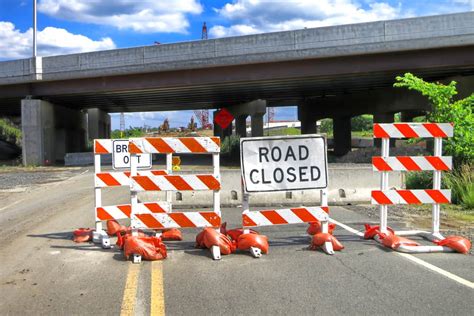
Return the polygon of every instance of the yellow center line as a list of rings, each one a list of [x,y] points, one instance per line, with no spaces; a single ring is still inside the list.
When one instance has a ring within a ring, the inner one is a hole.
[[[141,264],[134,264],[130,262],[129,264],[126,282],[123,297],[120,316],[130,316],[134,315],[134,311],[136,302],[136,298],[138,282],[138,277],[140,269]]]
[[[150,315],[153,316],[165,315],[164,293],[163,278],[163,268],[162,261],[153,261],[151,264],[151,300]]]

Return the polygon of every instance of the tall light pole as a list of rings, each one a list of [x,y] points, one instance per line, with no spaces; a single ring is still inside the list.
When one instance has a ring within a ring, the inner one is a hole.
[[[36,9],[37,4],[37,0],[33,0],[33,58],[35,58],[37,54],[37,7]]]

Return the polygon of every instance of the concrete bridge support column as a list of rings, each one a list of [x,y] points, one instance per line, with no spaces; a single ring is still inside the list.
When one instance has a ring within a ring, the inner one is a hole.
[[[24,99],[21,103],[23,142],[22,140],[23,165],[44,165],[53,164],[57,161],[62,161],[66,152],[77,152],[85,150],[86,144],[86,132],[85,117],[83,113],[79,111],[52,104],[46,101],[35,99]]]
[[[312,108],[310,104],[302,104],[298,106],[298,119],[301,123],[301,134],[313,134],[318,132],[316,123],[319,118],[313,113]]]
[[[247,114],[243,114],[236,117],[235,122],[235,127],[236,135],[240,136],[241,137],[247,137],[247,128],[246,123],[248,115]]]
[[[334,117],[333,120],[334,149],[334,154],[337,156],[342,156],[346,154],[351,151],[351,117],[347,116],[342,117]]]
[[[251,136],[254,137],[258,137],[263,136],[264,126],[264,118],[263,120],[264,114],[260,113],[256,113],[251,116]]]
[[[111,132],[111,121],[110,116],[108,113],[97,108],[91,108],[93,109],[88,109],[87,113],[88,119],[87,117],[88,131],[88,139],[90,140],[102,138],[110,138]]]
[[[421,116],[425,115],[425,112],[417,111],[404,111],[402,112],[401,113],[401,122],[412,122],[415,117]]]
[[[54,133],[55,126],[54,109],[52,104],[43,100],[33,99],[23,99],[21,103],[22,129],[22,147],[23,165],[43,165],[51,163],[55,157],[55,137]]]

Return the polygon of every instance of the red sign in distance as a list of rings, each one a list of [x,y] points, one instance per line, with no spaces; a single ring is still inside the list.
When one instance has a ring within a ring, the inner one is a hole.
[[[234,117],[227,109],[223,108],[216,114],[214,118],[214,122],[219,125],[222,129],[225,129],[231,124],[234,119]]]

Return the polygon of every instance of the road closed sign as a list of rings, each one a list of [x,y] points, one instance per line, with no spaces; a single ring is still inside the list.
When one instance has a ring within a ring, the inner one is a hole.
[[[127,140],[114,140],[113,143],[112,159],[113,161],[113,169],[130,169],[130,155],[128,151],[128,147],[129,141]],[[151,154],[137,154],[138,166],[139,169],[149,169],[152,167],[152,163]]]
[[[325,138],[319,135],[304,135],[302,136],[268,137],[250,138],[243,138],[240,143],[241,149],[241,167],[245,190],[247,192],[268,192],[294,190],[317,189],[327,188],[327,166],[326,143]]]

